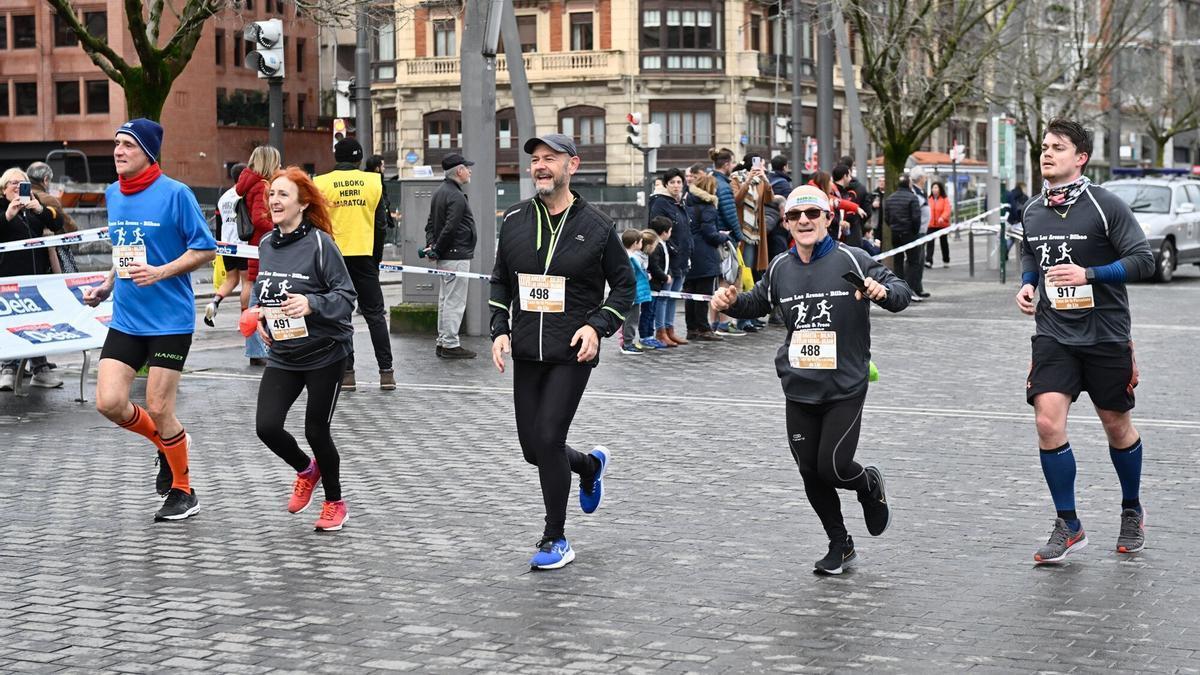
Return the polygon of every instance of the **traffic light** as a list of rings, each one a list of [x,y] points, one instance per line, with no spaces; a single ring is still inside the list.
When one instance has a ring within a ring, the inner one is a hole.
[[[653,122],[645,126],[645,135],[644,148],[649,149],[653,149],[660,148],[663,144],[663,129],[661,124]]]
[[[246,55],[245,62],[247,67],[258,72],[258,77],[264,79],[284,76],[283,26],[281,19],[271,19],[263,21],[258,21],[246,26],[243,33],[244,39],[252,43],[255,47],[255,51]]]
[[[635,112],[633,113],[628,113],[626,117],[628,123],[627,130],[627,142],[636,148],[642,149],[642,126],[640,113]]]
[[[334,146],[340,141],[345,139],[347,136],[347,129],[345,120],[342,118],[333,118],[333,138],[332,142]]]

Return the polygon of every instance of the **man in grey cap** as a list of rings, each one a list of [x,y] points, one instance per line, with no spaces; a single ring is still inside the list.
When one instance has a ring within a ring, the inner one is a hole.
[[[443,157],[442,165],[445,175],[444,181],[433,196],[425,230],[426,242],[425,255],[436,262],[437,270],[467,273],[474,255],[477,238],[473,215],[463,186],[470,181],[473,163],[456,152]],[[448,359],[473,359],[476,354],[460,345],[459,333],[468,293],[468,278],[460,276],[445,276],[442,281],[439,297],[439,311],[436,356]]]

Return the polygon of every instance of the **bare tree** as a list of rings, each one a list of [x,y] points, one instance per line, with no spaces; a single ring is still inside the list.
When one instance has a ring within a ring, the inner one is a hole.
[[[46,0],[77,37],[81,47],[93,62],[113,81],[123,88],[128,116],[158,120],[174,82],[188,65],[207,21],[224,10],[240,10],[241,0],[123,0],[126,27],[131,37],[136,59],[119,53],[111,47],[107,40],[90,34],[70,0]],[[408,15],[395,12],[391,3],[382,3],[375,0],[292,0],[300,14],[320,24],[343,26],[352,24],[359,6],[366,4],[375,20],[399,20]],[[174,29],[164,42],[160,39],[165,16]]]
[[[1097,91],[1112,91],[1109,78],[1114,57],[1121,48],[1149,29],[1153,19],[1155,2],[1144,0],[1024,0],[1005,38],[1006,48],[996,66],[996,86],[990,88],[989,97],[1015,115],[1017,133],[1026,143],[1035,186],[1041,183],[1039,156],[1046,123],[1057,117],[1085,120],[1095,119],[1102,111]]]
[[[980,102],[980,80],[986,65],[1000,49],[1000,36],[1020,0],[842,0],[845,15],[861,38],[863,54],[860,78],[874,92],[875,104],[864,111],[864,124],[883,154],[887,189],[892,190],[908,159],[961,106]]]
[[[1135,51],[1125,51],[1119,71],[1122,91],[1126,94],[1122,109],[1140,124],[1155,145],[1154,166],[1165,166],[1165,146],[1177,135],[1200,128],[1200,61],[1200,49],[1190,44],[1173,44],[1173,40],[1157,39]]]

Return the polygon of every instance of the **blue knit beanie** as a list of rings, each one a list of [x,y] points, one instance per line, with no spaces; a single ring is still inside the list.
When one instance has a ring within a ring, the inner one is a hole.
[[[127,122],[118,129],[116,134],[127,134],[133,138],[153,163],[157,163],[162,142],[163,132],[162,126],[151,120],[143,118],[138,118]]]

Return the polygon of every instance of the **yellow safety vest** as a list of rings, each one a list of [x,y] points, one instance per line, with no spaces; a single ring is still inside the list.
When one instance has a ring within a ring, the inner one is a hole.
[[[368,256],[373,254],[375,212],[382,195],[382,177],[380,173],[357,170],[337,170],[314,177],[314,182],[328,201],[334,239],[343,256]]]

